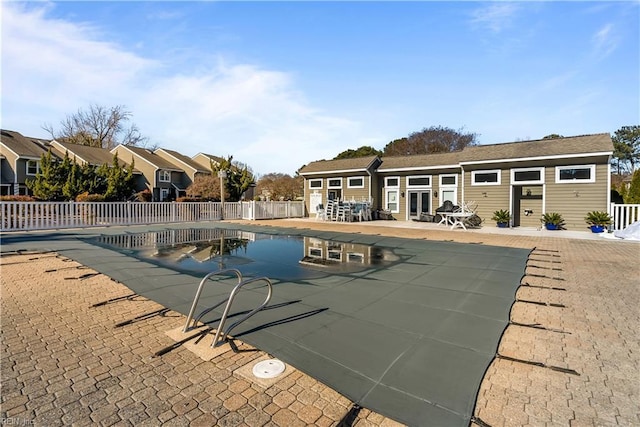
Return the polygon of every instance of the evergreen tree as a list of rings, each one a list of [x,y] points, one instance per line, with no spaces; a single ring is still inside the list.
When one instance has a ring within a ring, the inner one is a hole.
[[[107,188],[104,194],[107,201],[122,201],[127,199],[133,192],[134,177],[133,176],[133,162],[126,169],[119,165],[117,153],[115,153],[113,157],[111,168],[108,168],[107,180]]]
[[[40,169],[34,178],[26,181],[26,185],[32,192],[34,197],[39,200],[52,201],[64,200],[63,187],[66,180],[61,179],[60,170],[58,163],[49,150],[47,153],[42,154],[40,162]]]
[[[628,191],[624,196],[625,203],[630,204],[640,204],[640,169],[636,169],[633,174],[630,185]]]
[[[76,196],[81,193],[84,187],[82,168],[74,161],[70,167],[65,184],[63,185],[62,192],[66,200],[75,200]]]
[[[233,156],[229,156],[227,159],[223,159],[217,164],[211,161],[211,168],[213,177],[217,177],[219,171],[224,170],[227,172],[227,177],[225,180],[225,195],[229,196],[224,198],[230,201],[238,201],[242,195],[254,182],[254,176],[249,170],[247,166],[240,168],[236,165],[232,163]]]

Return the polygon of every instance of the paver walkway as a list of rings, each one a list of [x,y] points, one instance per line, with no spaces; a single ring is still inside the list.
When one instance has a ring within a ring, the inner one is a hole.
[[[351,402],[298,370],[266,389],[237,375],[237,369],[265,355],[243,346],[240,353],[229,352],[207,362],[182,347],[154,359],[150,355],[173,342],[164,333],[183,324],[183,316],[170,312],[115,329],[114,324],[161,308],[155,302],[136,297],[93,308],[91,304],[130,294],[127,288],[74,263],[49,254],[3,256],[1,260],[2,311],[1,346],[1,419],[4,424],[48,426],[63,425],[186,425],[195,426],[236,425],[337,425],[352,407]],[[536,425],[640,425],[640,266],[640,243],[511,236],[360,225],[281,221],[268,221],[260,224],[347,231],[529,248],[536,247],[525,278],[512,311],[512,321],[518,323],[507,328],[499,349],[500,356],[491,364],[480,390],[475,413],[480,422],[493,426]],[[358,426],[397,424],[363,408],[353,417],[352,424]]]

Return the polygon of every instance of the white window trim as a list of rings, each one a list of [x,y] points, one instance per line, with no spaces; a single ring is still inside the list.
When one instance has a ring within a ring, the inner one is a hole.
[[[159,172],[159,176],[158,178],[159,182],[171,182],[171,172],[166,170],[160,170]],[[167,175],[168,177],[168,179],[164,179],[166,178]]]
[[[512,185],[523,185],[540,184],[544,184],[545,180],[545,167],[533,167],[531,168],[514,168],[510,170],[511,177],[510,177]],[[515,174],[518,172],[527,172],[530,171],[539,171],[540,175],[540,179],[532,181],[515,181]]]
[[[355,176],[353,177],[348,177],[347,180],[347,188],[365,188],[365,177],[363,176]],[[352,179],[359,179],[363,182],[362,183],[361,185],[352,185],[351,182]]]
[[[471,172],[471,186],[497,186],[501,185],[501,169],[494,169],[492,170],[479,170],[475,171],[475,170]],[[486,183],[484,182],[476,183],[475,178],[476,174],[488,174],[491,173],[497,173],[497,182],[490,182]]]
[[[27,162],[25,164],[25,174],[31,176],[35,176],[40,170],[40,162],[36,160],[27,160]],[[30,173],[29,170],[29,164],[31,163],[35,163],[36,171],[35,173]]]
[[[400,211],[400,191],[399,187],[391,187],[385,190],[385,209],[391,212],[392,213],[399,213]],[[396,209],[393,210],[389,209],[389,194],[391,193],[396,193]]]
[[[327,178],[327,189],[342,189],[342,178]],[[330,182],[333,180],[338,180],[340,181],[340,185],[338,186],[330,185]]]
[[[423,188],[431,188],[432,186],[432,175],[413,175],[411,176],[407,176],[406,179],[406,188],[408,189]],[[409,182],[410,179],[414,179],[417,178],[428,178],[430,184],[410,185]]]
[[[400,177],[398,176],[393,176],[389,177],[385,177],[384,181],[385,187],[386,188],[391,188],[393,189],[398,188],[399,190],[400,186]],[[398,184],[393,186],[389,185],[389,182],[387,182],[391,179],[393,179],[397,180]]]
[[[454,195],[454,200],[452,201],[454,205],[458,205],[458,190],[457,186],[450,185],[446,185],[442,187],[441,186],[438,196],[438,200],[444,200],[443,192],[446,191],[452,191]],[[441,206],[443,202],[437,202],[435,203],[440,203]]]
[[[309,179],[309,189],[314,189],[316,190],[323,189],[323,180],[321,179]],[[321,183],[319,187],[315,187],[310,184],[314,183],[318,183],[317,182]]]
[[[169,197],[169,189],[165,188],[161,188],[160,191],[160,201],[166,201]]]
[[[555,171],[555,183],[558,184],[587,183],[593,183],[596,181],[595,177],[596,171],[595,164],[591,164],[589,165],[578,165],[560,166],[556,166]],[[564,169],[590,169],[590,179],[583,179],[561,180],[560,177],[560,171]]]
[[[456,174],[443,174],[439,175],[439,186],[442,187],[457,187],[458,185],[458,175]],[[443,177],[454,177],[455,179],[455,183],[453,184],[443,184]]]

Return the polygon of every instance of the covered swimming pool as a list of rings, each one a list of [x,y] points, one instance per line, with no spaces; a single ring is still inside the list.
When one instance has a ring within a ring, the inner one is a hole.
[[[255,233],[258,241],[277,240],[302,241],[300,248],[268,251],[278,260],[290,251],[296,263],[312,261],[297,272],[283,266],[274,281],[274,297],[267,308],[233,330],[234,337],[257,347],[321,381],[360,405],[409,425],[468,425],[484,373],[495,356],[500,338],[509,321],[509,313],[529,255],[529,250],[456,243],[406,239],[371,235],[225,224],[216,224],[208,229],[213,243],[222,229],[228,236]],[[203,274],[163,264],[154,252],[179,259],[183,254],[149,246],[150,258],[145,260],[131,252],[139,249],[113,246],[112,241],[144,239],[138,232],[188,234],[194,231],[188,227],[158,227],[135,227],[135,233],[123,233],[122,229],[93,230],[79,235],[51,233],[40,235],[37,249],[51,249],[124,283],[135,292],[183,314],[188,312],[197,285]],[[217,259],[215,245],[204,246],[186,242],[185,249],[196,262],[217,268],[219,261],[240,268],[253,268],[256,275],[266,275],[253,255],[247,256],[239,242],[236,249]],[[249,310],[264,299],[264,290],[257,286],[240,294],[231,314]],[[204,307],[226,297],[233,282],[206,286],[201,300]],[[3,250],[34,248],[33,235],[31,240],[3,239]],[[372,263],[364,262],[370,252]]]

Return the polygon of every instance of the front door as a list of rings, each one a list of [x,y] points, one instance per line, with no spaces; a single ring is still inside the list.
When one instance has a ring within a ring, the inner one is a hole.
[[[540,219],[542,214],[543,196],[543,185],[523,185],[521,186],[513,186],[513,226],[534,227],[536,228],[541,226]]]
[[[409,219],[420,219],[421,213],[428,214],[430,213],[430,198],[431,196],[430,191],[408,191],[409,203]]]
[[[318,192],[316,192],[310,194],[309,210],[309,213],[316,213],[318,208],[319,207],[317,206],[322,204],[322,194]]]

